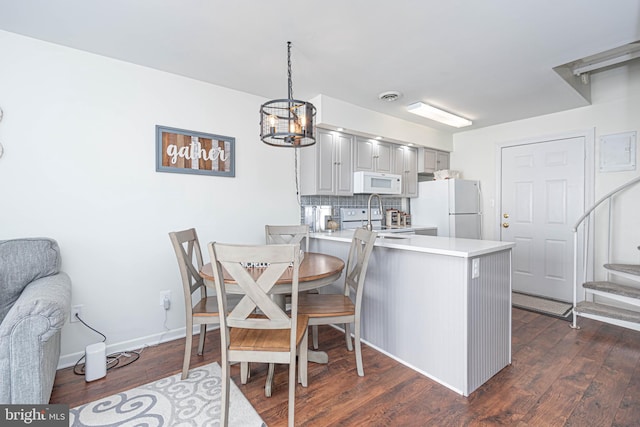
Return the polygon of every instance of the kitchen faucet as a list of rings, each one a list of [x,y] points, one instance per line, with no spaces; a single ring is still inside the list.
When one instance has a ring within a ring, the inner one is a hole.
[[[381,197],[377,193],[373,193],[369,196],[368,200],[367,219],[367,223],[365,227],[368,231],[372,231],[373,230],[373,226],[371,220],[371,203],[372,199],[374,196],[378,198],[380,214],[383,214],[383,211]]]

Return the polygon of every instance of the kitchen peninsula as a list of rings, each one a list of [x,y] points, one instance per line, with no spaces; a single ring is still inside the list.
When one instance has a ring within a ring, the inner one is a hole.
[[[396,234],[381,232],[377,240],[369,263],[363,300],[362,325],[362,338],[366,343],[464,396],[468,395],[511,362],[511,250],[514,243],[432,236]],[[331,254],[346,260],[353,231],[345,230],[332,233],[311,233],[311,251]]]

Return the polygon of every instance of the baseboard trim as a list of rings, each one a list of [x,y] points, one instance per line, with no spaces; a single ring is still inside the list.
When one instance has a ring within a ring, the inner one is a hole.
[[[117,343],[107,345],[106,350],[107,355],[121,352],[138,350],[159,345],[159,344],[186,337],[185,331],[185,327],[180,328],[174,329],[151,335]],[[62,369],[74,366],[84,355],[84,351],[75,353],[67,354],[60,357],[57,369]],[[207,325],[207,331],[217,329],[219,326]],[[193,327],[193,334],[199,333],[199,325]]]

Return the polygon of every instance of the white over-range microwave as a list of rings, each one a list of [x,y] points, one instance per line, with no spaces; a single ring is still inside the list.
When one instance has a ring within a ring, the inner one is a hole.
[[[372,194],[370,193],[398,195],[403,191],[401,190],[402,179],[401,175],[390,174],[364,171],[358,171],[354,173],[354,193],[359,194]]]

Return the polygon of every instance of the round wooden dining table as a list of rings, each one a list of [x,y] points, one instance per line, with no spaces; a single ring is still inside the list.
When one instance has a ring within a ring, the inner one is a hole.
[[[315,289],[331,284],[339,278],[345,265],[343,260],[335,256],[319,253],[309,252],[305,252],[299,268],[299,292]],[[277,282],[271,292],[276,295],[291,294],[292,269],[287,269]],[[223,268],[223,274],[227,288],[227,293],[242,294],[242,290],[237,286],[232,286],[235,282],[228,273]],[[202,266],[200,273],[201,277],[207,281],[214,282],[212,266],[210,262]],[[248,267],[247,269],[256,280],[261,273],[260,267]]]
[[[328,285],[339,279],[345,266],[344,261],[337,257],[321,253],[305,252],[299,268],[299,292],[315,289]],[[292,293],[292,269],[287,269],[271,290],[272,297],[282,308],[285,304],[285,296]],[[214,280],[212,264],[208,263],[203,265],[199,273],[207,286],[214,287]],[[234,286],[235,281],[223,267],[223,273],[227,293],[244,294],[240,286]],[[308,349],[308,361],[318,363],[328,363],[328,356],[326,352]],[[265,387],[265,394],[270,397],[273,375],[273,366],[271,364]],[[255,280],[261,275],[261,267],[246,267]]]

